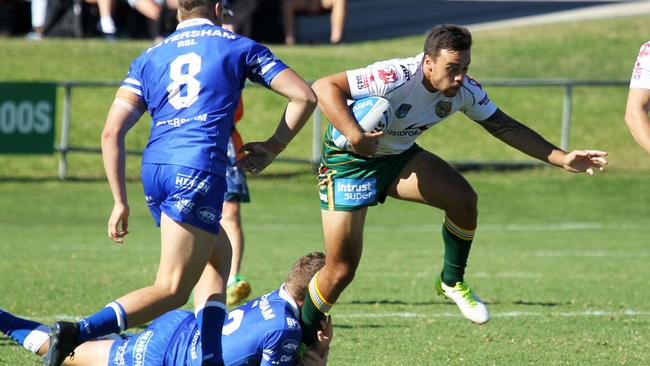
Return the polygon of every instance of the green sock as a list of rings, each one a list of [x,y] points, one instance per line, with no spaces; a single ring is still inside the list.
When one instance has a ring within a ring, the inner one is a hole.
[[[474,234],[473,229],[472,231],[460,228],[446,217],[442,227],[442,235],[445,246],[444,259],[444,264],[442,274],[442,281],[447,285],[452,287],[458,282],[464,282],[464,274]]]
[[[330,311],[331,305],[326,303],[322,298],[318,297],[318,294],[315,283],[316,274],[310,283],[301,311],[301,322],[303,334],[303,341],[307,346],[311,346],[317,339],[317,333],[321,328],[320,321],[326,319],[326,313]]]

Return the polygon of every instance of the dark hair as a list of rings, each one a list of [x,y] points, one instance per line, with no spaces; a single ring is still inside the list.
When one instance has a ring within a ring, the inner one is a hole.
[[[472,38],[471,34],[467,28],[461,26],[450,24],[442,24],[432,28],[425,41],[424,48],[424,52],[432,58],[438,57],[440,50],[444,49],[456,51],[461,51],[470,50],[472,43]]]
[[[297,262],[292,267],[289,272],[285,283],[285,287],[288,292],[300,300],[304,300],[306,295],[310,280],[325,264],[325,254],[321,252],[312,252],[299,258]]]
[[[178,7],[181,14],[182,18],[195,17],[206,16],[213,12],[214,6],[218,3],[222,2],[222,0],[178,0]]]

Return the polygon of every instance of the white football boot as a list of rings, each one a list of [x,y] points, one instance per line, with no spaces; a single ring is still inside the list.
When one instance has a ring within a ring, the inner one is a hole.
[[[436,290],[439,295],[443,295],[455,302],[464,316],[471,321],[478,324],[483,324],[489,321],[490,316],[486,306],[472,291],[465,282],[457,282],[455,286],[452,287],[447,285],[441,280],[441,276],[437,276],[435,284]]]

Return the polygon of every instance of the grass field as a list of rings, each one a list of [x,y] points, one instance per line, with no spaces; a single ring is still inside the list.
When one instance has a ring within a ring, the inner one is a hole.
[[[427,207],[392,200],[369,211],[365,235],[365,253],[358,274],[333,311],[335,337],[330,356],[330,365],[650,365],[650,315],[648,275],[650,220],[650,160],[632,140],[622,120],[626,90],[622,88],[581,89],[575,91],[573,145],[610,150],[611,164],[608,173],[593,178],[549,168],[507,173],[486,172],[465,174],[479,194],[479,227],[469,263],[467,279],[488,304],[494,318],[482,327],[467,322],[452,304],[434,295],[432,279],[441,267],[442,245],[440,235],[442,212]],[[146,209],[137,177],[138,158],[130,158],[131,235],[123,246],[112,245],[105,236],[105,221],[113,202],[103,179],[99,155],[72,155],[70,182],[56,181],[56,157],[0,156],[0,284],[0,307],[48,323],[56,319],[85,316],[121,294],[152,282],[159,254],[159,236]],[[480,79],[563,77],[581,79],[628,80],[637,50],[650,32],[646,17],[476,33],[472,74]],[[301,254],[323,248],[315,180],[307,167],[279,163],[270,173],[296,173],[290,176],[270,174],[249,180],[254,201],[243,209],[247,248],[242,272],[252,281],[254,296],[277,288],[291,263]],[[128,64],[147,44],[142,42],[50,41],[37,44],[0,38],[3,53],[0,80],[121,80]],[[415,54],[421,47],[421,36],[396,40],[329,47],[273,47],[274,51],[309,79],[380,59]],[[521,154],[505,148],[463,117],[457,117],[422,136],[422,145],[449,159],[526,159]],[[488,90],[497,104],[557,143],[559,139],[561,93],[556,89],[506,89]],[[99,133],[113,90],[81,90],[74,93],[72,144],[97,147]],[[247,108],[242,130],[248,140],[269,135],[280,109],[262,90],[252,89],[245,93]],[[0,365],[37,365],[39,360],[8,340],[0,337]],[[146,141],[147,121],[142,121],[129,139],[129,146],[137,150]],[[308,130],[286,154],[296,157],[310,154]],[[404,218],[397,226],[394,217]]]

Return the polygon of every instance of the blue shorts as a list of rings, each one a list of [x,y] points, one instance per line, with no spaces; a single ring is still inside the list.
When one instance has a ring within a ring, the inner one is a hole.
[[[227,188],[224,200],[233,202],[250,202],[250,200],[246,178],[245,173],[236,165],[237,159],[237,152],[232,136],[229,140],[227,152],[228,164],[226,168],[226,176]]]
[[[176,165],[156,164],[142,164],[142,182],[146,201],[157,226],[160,226],[161,214],[162,212],[175,221],[185,223],[214,234],[218,234],[226,185],[225,178],[204,171]]]
[[[178,310],[167,313],[153,321],[144,332],[123,339],[117,340],[112,344],[108,360],[108,366],[124,366],[147,365],[171,366],[176,365],[180,360],[185,361],[187,349],[180,350],[176,347],[180,338],[182,344],[184,339],[192,336],[191,331],[196,327],[191,327],[191,322],[195,321],[194,313]]]
[[[224,199],[225,201],[244,202],[250,202],[250,198],[245,174],[240,168],[234,165],[229,165],[226,170],[226,179],[227,187]]]

